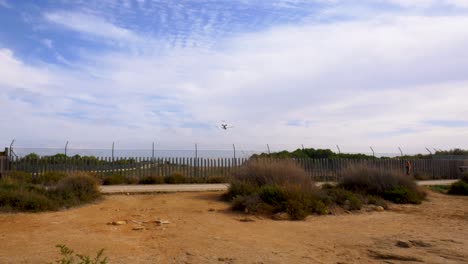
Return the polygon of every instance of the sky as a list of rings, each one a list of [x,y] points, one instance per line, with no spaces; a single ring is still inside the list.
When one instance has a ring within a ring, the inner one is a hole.
[[[0,145],[8,146],[13,138],[20,147],[61,147],[69,140],[72,148],[107,148],[114,142],[121,148],[150,148],[153,141],[161,149],[190,149],[196,142],[201,149],[230,149],[234,143],[238,149],[261,150],[268,144],[274,150],[295,149],[301,146],[334,149],[337,144],[343,152],[370,152],[369,146],[379,153],[397,153],[400,146],[407,153],[426,152],[425,147],[432,149],[468,148],[468,0],[236,0],[110,0],[88,1],[47,0],[27,1],[0,0]],[[226,131],[218,128],[223,119],[234,127]]]

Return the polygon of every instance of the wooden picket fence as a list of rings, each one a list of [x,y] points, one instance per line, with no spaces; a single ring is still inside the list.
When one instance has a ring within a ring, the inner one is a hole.
[[[188,177],[228,176],[234,170],[246,163],[250,159],[244,158],[127,158],[117,158],[113,159],[108,157],[94,158],[75,158],[71,157],[57,158],[44,157],[35,159],[19,158],[11,158],[9,165],[9,169],[28,172],[37,176],[50,171],[63,171],[67,172],[76,171],[90,172],[103,177],[114,174],[139,177],[152,176],[165,176],[178,173]],[[317,181],[335,181],[345,176],[346,169],[352,166],[363,166],[392,171],[405,171],[405,160],[389,159],[374,159],[370,160],[354,159],[295,159],[300,166],[306,171],[307,175]],[[461,175],[460,167],[468,164],[468,160],[440,160],[420,159],[410,161],[412,165],[411,174],[430,179],[455,179]],[[275,162],[277,159],[268,159],[267,162]]]
[[[1,175],[5,172],[9,170],[9,160],[7,156],[1,156],[0,154],[0,175]]]

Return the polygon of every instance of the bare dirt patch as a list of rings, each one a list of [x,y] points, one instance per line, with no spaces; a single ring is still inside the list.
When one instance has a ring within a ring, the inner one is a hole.
[[[422,205],[392,205],[390,211],[378,212],[360,212],[348,214],[309,217],[304,221],[280,221],[230,212],[228,204],[219,200],[221,193],[180,193],[145,195],[125,195],[105,196],[103,200],[95,204],[60,212],[29,214],[0,214],[0,263],[44,263],[59,258],[55,244],[65,244],[76,251],[92,256],[103,247],[111,263],[422,263],[467,263],[468,255],[468,197],[449,196],[430,192],[428,198]],[[118,221],[125,221],[125,224],[111,224]]]

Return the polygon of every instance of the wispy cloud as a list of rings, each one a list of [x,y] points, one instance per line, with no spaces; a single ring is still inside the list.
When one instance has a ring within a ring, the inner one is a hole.
[[[96,37],[118,41],[124,41],[137,42],[141,40],[140,37],[129,30],[115,25],[99,17],[89,14],[71,11],[58,11],[56,12],[49,12],[44,14],[45,19],[48,21],[64,27],[82,34],[88,34]]]
[[[8,2],[6,1],[8,0],[0,0],[0,7],[8,8],[12,8],[12,5]]]

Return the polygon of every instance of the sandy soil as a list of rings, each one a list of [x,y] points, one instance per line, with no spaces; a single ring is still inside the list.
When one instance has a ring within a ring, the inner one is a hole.
[[[321,216],[311,216],[305,221],[294,222],[286,221],[274,221],[266,218],[250,217],[253,222],[243,222],[245,215],[230,212],[226,203],[219,201],[220,192],[216,193],[181,193],[146,195],[125,195],[105,196],[102,201],[83,207],[60,212],[31,214],[0,214],[0,263],[46,263],[59,258],[55,244],[65,244],[80,253],[92,255],[103,247],[111,263],[403,263],[468,263],[468,197],[447,196],[431,192],[426,202],[419,206],[403,205],[394,205],[389,212],[361,212],[349,214]],[[118,220],[128,220],[127,224],[118,226],[106,224]],[[170,221],[169,224],[158,225],[154,222],[157,218]],[[136,231],[131,229],[140,225],[146,229]]]

